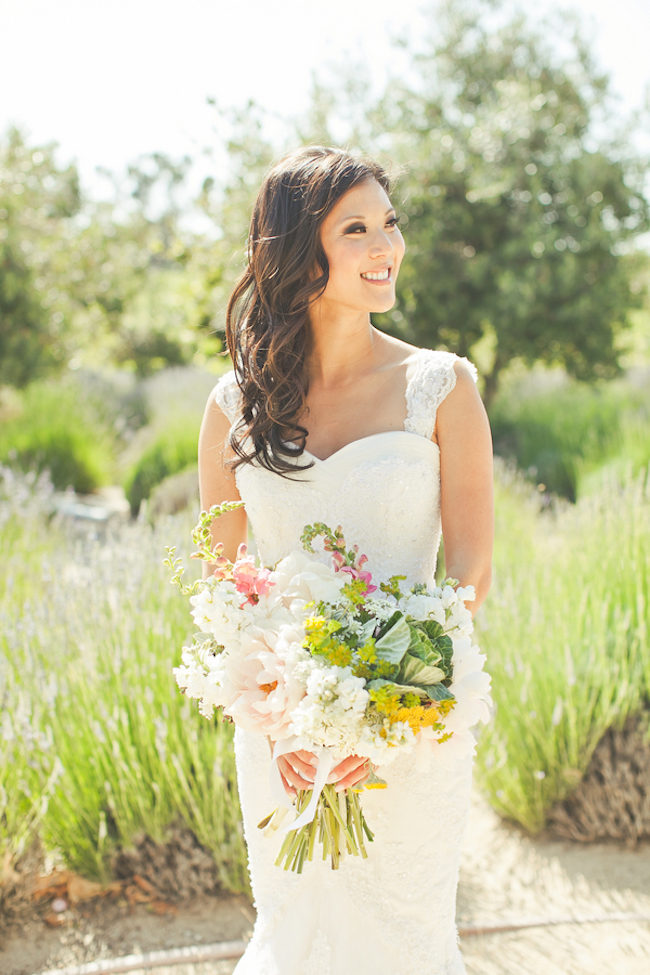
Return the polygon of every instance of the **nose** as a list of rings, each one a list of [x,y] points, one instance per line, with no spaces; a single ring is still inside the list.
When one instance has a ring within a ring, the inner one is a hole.
[[[384,229],[378,229],[369,242],[369,255],[376,258],[392,253],[393,246],[391,239]]]

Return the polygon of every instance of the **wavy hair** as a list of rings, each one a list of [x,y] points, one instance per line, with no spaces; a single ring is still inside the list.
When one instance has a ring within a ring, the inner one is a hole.
[[[389,177],[379,165],[340,149],[311,146],[294,151],[279,162],[267,173],[254,206],[247,247],[247,265],[230,298],[226,315],[226,337],[243,403],[241,419],[231,433],[230,444],[236,456],[232,467],[255,461],[283,477],[298,469],[294,462],[305,450],[307,431],[300,423],[308,390],[307,359],[310,338],[308,312],[310,303],[323,293],[329,278],[329,265],[319,237],[323,220],[342,196],[359,183],[372,177],[389,193]]]

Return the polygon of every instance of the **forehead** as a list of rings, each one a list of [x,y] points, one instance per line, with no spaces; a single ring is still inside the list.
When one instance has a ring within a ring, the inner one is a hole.
[[[346,192],[337,202],[324,220],[324,226],[333,225],[352,216],[364,216],[380,209],[382,214],[391,207],[390,199],[381,185],[372,177],[359,183]]]

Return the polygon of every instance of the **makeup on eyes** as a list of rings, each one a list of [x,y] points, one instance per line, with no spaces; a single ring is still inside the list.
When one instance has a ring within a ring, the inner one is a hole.
[[[358,230],[364,231],[367,226],[363,223],[353,223],[343,229],[343,233],[346,234],[354,232]],[[394,215],[388,219],[387,222],[391,227],[396,227],[399,223],[399,216],[392,209],[386,212]],[[364,218],[351,217],[350,220],[359,220]]]

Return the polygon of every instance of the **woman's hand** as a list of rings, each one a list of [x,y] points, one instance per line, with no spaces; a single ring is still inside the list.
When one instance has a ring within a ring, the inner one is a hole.
[[[285,790],[292,798],[297,792],[313,788],[317,765],[317,757],[309,751],[300,750],[283,754],[277,758],[277,766],[280,773]]]
[[[328,784],[335,784],[337,793],[356,786],[366,781],[370,774],[371,770],[371,762],[366,758],[354,755],[345,759],[334,768],[328,778]]]
[[[312,789],[317,768],[318,760],[315,754],[302,750],[287,753],[278,757],[277,764],[285,790],[292,798],[299,791]],[[366,780],[370,774],[371,769],[369,759],[354,755],[346,758],[333,769],[328,777],[328,784],[335,784],[337,792],[360,784]]]

